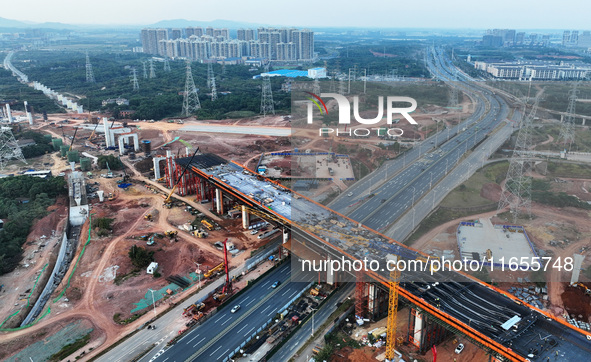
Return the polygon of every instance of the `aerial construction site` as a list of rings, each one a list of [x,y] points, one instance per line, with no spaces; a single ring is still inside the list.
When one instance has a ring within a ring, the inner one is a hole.
[[[591,152],[570,150],[589,130],[576,114],[572,97],[561,120],[541,104],[546,87],[530,83],[527,100],[495,83],[480,82],[454,58],[453,48],[421,43],[420,57],[427,75],[408,80],[377,75],[354,78],[339,70],[326,77],[276,83],[290,97],[274,103],[270,78],[281,73],[270,72],[268,61],[243,68],[259,83],[261,114],[235,117],[202,116],[190,62],[153,57],[143,63],[145,79],[155,78],[154,61],[175,65],[186,78],[181,116],[134,120],[132,109],[89,111],[83,107],[87,98],[51,89],[15,67],[15,51],[6,52],[3,70],[61,107],[65,112],[36,115],[27,102],[7,101],[1,104],[0,205],[2,234],[18,235],[20,211],[36,213],[17,253],[8,242],[0,270],[0,359],[8,361],[447,361],[553,361],[588,360],[591,353],[591,260],[586,258],[591,242],[590,206]],[[447,104],[398,97],[398,103],[416,103],[411,111],[380,95],[408,81],[410,89],[443,89],[451,95]],[[207,107],[218,100],[212,62],[208,66]],[[356,122],[336,120],[347,101],[352,103]],[[96,81],[86,52],[86,82]],[[274,104],[289,104],[291,114],[275,113]],[[139,85],[137,70],[130,67],[134,93]],[[387,111],[399,110],[399,120],[383,113],[384,98]],[[370,51],[372,57],[395,59],[385,52]],[[320,74],[327,69],[315,67],[301,74]],[[560,139],[542,131],[547,128],[560,132]],[[107,105],[128,101],[119,98],[104,100]]]

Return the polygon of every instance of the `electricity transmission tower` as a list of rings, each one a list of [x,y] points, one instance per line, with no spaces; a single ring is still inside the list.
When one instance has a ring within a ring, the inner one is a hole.
[[[217,100],[217,93],[215,77],[214,76],[211,80],[211,100],[212,102],[216,100]]]
[[[155,70],[154,66],[153,59],[150,59],[149,62],[149,70],[150,70],[149,74],[149,78],[151,79],[156,78]]]
[[[541,94],[539,94],[535,99],[529,114],[523,115],[515,146],[510,162],[505,183],[498,206],[499,211],[509,206],[513,217],[513,223],[516,223],[519,214],[524,211],[531,216],[531,177],[526,176],[526,173],[533,163],[531,151],[532,145],[532,126],[533,120],[536,114]]]
[[[134,66],[134,68],[132,68],[132,76],[133,90],[135,91],[139,90],[139,83],[137,77],[137,71]]]
[[[211,63],[208,63],[207,74],[207,84],[211,91],[211,100],[214,101],[217,99],[217,91],[216,87],[215,76],[213,72],[213,68]]]
[[[17,142],[14,136],[10,127],[6,127],[2,126],[0,129],[0,169],[4,169],[7,163],[11,159],[16,159],[26,164],[27,163]]]
[[[320,95],[321,90],[319,82],[319,81],[316,77],[313,82],[313,93],[319,95]]]
[[[143,78],[146,79],[148,78],[147,68],[146,66],[146,62],[144,61],[142,62],[143,70]]]
[[[208,63],[207,70],[207,87],[210,88],[211,88],[211,80],[213,77],[213,73],[212,64],[210,63]]]
[[[262,90],[261,105],[261,109],[260,113],[261,113],[265,116],[268,114],[275,114],[273,98],[271,84],[269,76],[262,76]],[[269,69],[268,64],[265,67],[265,73],[268,73]]]
[[[169,62],[169,60],[170,59],[166,58],[165,57],[163,70],[166,72],[170,72],[171,70]]]
[[[86,53],[86,82],[91,83],[95,83],[95,78],[93,73],[92,66],[90,62],[88,53]]]
[[[340,95],[344,95],[345,93],[345,81],[343,76],[339,77],[338,92]]]
[[[334,93],[336,90],[335,80],[336,76],[336,72],[333,72],[333,74],[331,78],[329,90],[332,93]]]
[[[182,115],[187,117],[194,113],[201,108],[200,102],[198,97],[197,90],[194,83],[190,62],[187,62],[186,69],[186,82],[185,87],[183,104]]]
[[[575,114],[575,109],[577,98],[577,92],[578,94],[577,85],[578,85],[576,81],[569,93],[569,101],[566,118],[565,118],[563,123],[562,123],[559,135],[559,139],[563,141],[565,149],[571,146],[575,139],[575,126],[574,122]]]

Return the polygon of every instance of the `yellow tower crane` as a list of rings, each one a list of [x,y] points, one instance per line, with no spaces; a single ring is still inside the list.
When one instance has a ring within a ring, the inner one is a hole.
[[[400,271],[396,268],[397,256],[388,254],[387,259],[393,267],[390,273],[389,288],[389,298],[387,324],[386,349],[385,357],[386,361],[393,361],[395,356],[396,338],[397,317],[398,305],[398,290],[400,278]]]

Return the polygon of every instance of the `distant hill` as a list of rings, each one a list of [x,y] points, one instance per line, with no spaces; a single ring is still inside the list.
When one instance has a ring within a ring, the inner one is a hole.
[[[52,22],[39,23],[27,22],[3,18],[0,17],[0,28],[17,28],[21,29],[30,28],[37,28],[60,29],[78,29],[81,27],[75,25]]]
[[[216,28],[228,28],[232,29],[247,28],[253,28],[263,26],[270,26],[267,24],[252,23],[246,22],[242,22],[227,20],[220,19],[211,21],[203,21],[180,19],[173,19],[171,20],[165,20],[146,26],[153,28],[184,28],[192,26],[202,27],[206,27],[210,26]]]

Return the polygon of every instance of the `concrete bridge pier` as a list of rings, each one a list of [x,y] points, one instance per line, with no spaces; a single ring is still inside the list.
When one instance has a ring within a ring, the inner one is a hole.
[[[415,308],[410,308],[409,315],[408,332],[407,337],[409,342],[418,348],[419,352],[423,354],[430,350],[435,345],[450,337],[452,333],[439,324],[435,318]]]

